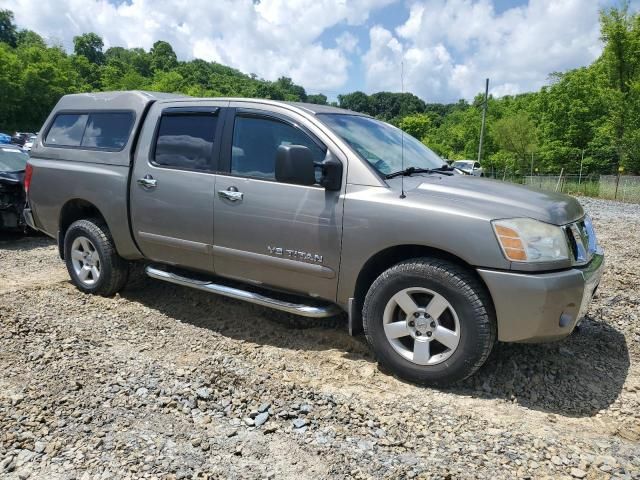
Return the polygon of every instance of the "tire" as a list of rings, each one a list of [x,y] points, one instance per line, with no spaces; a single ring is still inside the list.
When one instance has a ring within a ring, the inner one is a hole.
[[[68,272],[74,285],[83,292],[105,296],[112,296],[123,288],[127,281],[129,272],[128,263],[118,255],[112,238],[107,226],[101,221],[97,219],[83,219],[73,223],[66,232],[64,240],[64,256]]]
[[[363,310],[363,325],[366,337],[380,363],[400,377],[415,383],[433,385],[445,385],[461,381],[476,372],[488,358],[497,337],[495,314],[488,292],[474,275],[459,265],[445,260],[433,258],[420,258],[400,263],[385,271],[374,281],[365,298]]]

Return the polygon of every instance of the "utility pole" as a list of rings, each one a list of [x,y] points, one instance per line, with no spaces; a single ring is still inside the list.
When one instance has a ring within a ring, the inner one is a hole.
[[[484,135],[486,121],[486,117],[488,102],[489,78],[487,78],[486,81],[484,101],[483,108],[481,129],[478,156],[478,161],[481,165],[482,151],[483,147]]]

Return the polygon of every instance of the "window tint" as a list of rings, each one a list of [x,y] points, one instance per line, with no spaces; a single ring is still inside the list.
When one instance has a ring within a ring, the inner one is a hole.
[[[45,143],[51,145],[70,146],[120,150],[127,144],[134,118],[132,112],[105,112],[103,113],[58,114],[47,134]]]
[[[120,150],[126,145],[133,122],[133,114],[128,112],[115,112],[111,113],[91,113],[84,134],[81,145],[88,147],[93,147]]]
[[[183,115],[166,115],[161,117],[158,133],[154,159],[155,163],[164,166],[200,170],[207,170],[211,169],[210,161],[212,153],[212,149],[217,121],[217,116],[209,115],[188,114]]]
[[[239,175],[271,179],[275,179],[275,161],[278,147],[282,145],[302,145],[311,149],[315,162],[323,162],[325,155],[325,150],[318,145],[307,135],[299,129],[277,120],[264,118],[237,116],[234,125],[231,168],[231,173]]]
[[[88,117],[88,114],[61,114],[56,116],[52,126],[47,133],[46,143],[55,145],[72,146],[80,146]]]

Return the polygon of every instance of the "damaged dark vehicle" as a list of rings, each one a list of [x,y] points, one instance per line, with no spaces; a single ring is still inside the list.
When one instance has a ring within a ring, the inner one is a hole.
[[[26,166],[29,156],[18,147],[7,145],[0,145],[0,230],[27,230],[22,213],[25,203],[25,197],[23,184]]]

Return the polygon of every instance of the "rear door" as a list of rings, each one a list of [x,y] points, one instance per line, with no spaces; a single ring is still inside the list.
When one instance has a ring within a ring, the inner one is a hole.
[[[213,268],[212,246],[213,242],[213,204],[216,166],[226,102],[169,102],[155,104],[149,113],[147,122],[142,133],[131,180],[131,219],[135,240],[146,257],[156,261],[211,272]]]
[[[237,102],[242,108],[233,109],[234,119],[226,123],[221,158],[221,171],[216,180],[214,227],[214,250],[216,274],[335,300],[339,267],[342,229],[343,198],[340,191],[328,191],[319,185],[305,186],[283,183],[275,180],[275,156],[278,146],[289,144],[303,145],[310,148],[317,162],[321,162],[327,154],[327,141],[307,123],[295,113],[279,107]]]

